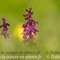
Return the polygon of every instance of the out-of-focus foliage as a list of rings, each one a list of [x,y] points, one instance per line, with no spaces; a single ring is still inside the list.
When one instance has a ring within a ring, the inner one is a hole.
[[[31,1],[27,0],[9,0],[11,1],[7,0],[6,1],[4,0],[0,0],[0,26],[2,23],[1,18],[4,17],[5,17],[7,21],[10,25],[9,29],[8,33],[9,31],[10,37],[13,39],[10,41],[6,41],[3,36],[0,35],[0,51],[40,51],[42,56],[43,56],[43,59],[41,60],[47,60],[45,56],[47,54],[44,52],[52,50],[55,51],[57,50],[58,52],[60,49],[60,1],[58,0],[29,0]],[[34,12],[33,17],[36,21],[38,21],[39,24],[36,26],[37,30],[38,28],[40,32],[38,33],[37,34],[35,42],[36,42],[40,45],[38,46],[36,46],[30,43],[26,43],[24,46],[21,42],[23,40],[21,35],[22,31],[21,24],[25,23],[24,18],[22,15],[23,13],[27,13],[25,11],[26,8],[30,8],[31,6]],[[3,29],[0,29],[0,34],[2,30]],[[6,60],[8,60],[7,58]]]

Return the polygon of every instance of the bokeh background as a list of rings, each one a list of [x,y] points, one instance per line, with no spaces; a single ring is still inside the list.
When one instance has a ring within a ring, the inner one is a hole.
[[[10,41],[6,41],[4,38],[4,36],[0,35],[0,47],[0,51],[5,51],[3,52],[9,51],[7,52],[12,51],[18,51],[16,52],[23,51],[33,51],[37,52],[35,51],[40,51],[42,56],[42,59],[40,60],[48,60],[46,57],[47,56],[46,51],[60,51],[60,1],[58,0],[9,0],[11,1],[7,0],[0,0],[0,26],[2,23],[2,17],[6,18],[7,22],[10,23],[10,27],[7,27],[10,29],[8,30],[9,36],[13,39]],[[34,11],[33,18],[34,20],[38,21],[38,23],[40,24],[36,25],[36,27],[39,31],[39,33],[37,33],[35,42],[39,44],[38,46],[33,45],[33,44],[27,42],[24,46],[22,43],[21,43],[23,39],[21,35],[23,29],[21,27],[22,24],[26,22],[24,19],[24,17],[22,15],[27,12],[24,10],[27,8],[29,8],[32,7],[33,13]],[[1,32],[3,28],[0,28],[0,33],[1,35]],[[17,59],[15,60],[19,60],[21,59]],[[52,60],[50,59],[50,57],[49,60]],[[10,59],[5,59],[8,60]],[[38,59],[33,59],[36,60]],[[52,59],[53,60],[54,60],[56,59]],[[21,60],[23,60],[22,58]],[[32,58],[31,60],[33,60]]]

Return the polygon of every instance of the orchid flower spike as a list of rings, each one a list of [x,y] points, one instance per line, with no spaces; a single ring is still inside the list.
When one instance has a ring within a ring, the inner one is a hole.
[[[32,17],[33,13],[32,8],[28,8],[30,9],[26,9],[27,14],[23,14],[24,18],[27,22],[22,25],[23,30],[22,35],[23,33],[23,40],[24,38],[23,42],[25,43],[26,41],[30,42],[34,42],[32,41],[35,40],[35,38],[34,38],[37,32],[38,32],[40,31],[35,28],[36,24],[38,24],[38,22],[34,20],[33,19]]]
[[[9,33],[7,33],[8,29],[8,27],[6,27],[11,25],[8,23],[6,23],[6,19],[4,18],[2,18],[3,23],[4,24],[0,25],[0,28],[4,27],[3,28],[1,35],[5,35],[4,36],[6,40],[11,40],[10,36],[9,38]]]

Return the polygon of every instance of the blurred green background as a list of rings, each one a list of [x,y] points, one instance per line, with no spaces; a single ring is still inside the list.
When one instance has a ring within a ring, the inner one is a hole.
[[[7,41],[3,38],[5,37],[0,35],[0,51],[5,51],[3,52],[9,51],[7,52],[12,51],[18,51],[16,52],[23,51],[36,51],[34,52],[40,51],[42,56],[42,59],[40,60],[48,60],[46,57],[47,53],[46,55],[46,51],[52,51],[50,50],[55,51],[60,51],[60,1],[58,0],[9,0],[11,1],[7,0],[0,0],[0,24],[1,26],[2,22],[1,18],[4,17],[5,17],[8,23],[10,23],[10,27],[8,27],[9,29],[8,34],[9,32],[10,36],[12,39],[11,41]],[[36,41],[39,45],[40,46],[36,46],[30,43],[26,43],[24,46],[21,42],[21,40],[23,40],[20,34],[21,34],[22,33],[21,24],[25,23],[27,21],[25,21],[23,16],[22,15],[27,12],[25,10],[26,8],[30,8],[31,6],[34,13],[33,16],[33,20],[34,18],[37,22],[38,21],[39,24],[36,26],[37,30],[38,28],[40,32],[38,34],[37,32],[35,43]],[[2,30],[0,27],[0,34]],[[15,60],[19,60],[21,59],[17,59]],[[5,59],[8,60],[10,59]],[[38,59],[33,59],[36,60]],[[54,60],[56,59],[51,59]],[[21,60],[23,60],[22,58]],[[31,60],[33,60],[32,58]],[[50,58],[49,60],[51,60]],[[20,33],[19,32],[20,30]]]

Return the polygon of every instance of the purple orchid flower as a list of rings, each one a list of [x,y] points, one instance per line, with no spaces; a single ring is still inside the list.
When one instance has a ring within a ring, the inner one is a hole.
[[[8,29],[8,28],[6,27],[11,25],[8,23],[6,23],[6,19],[4,18],[2,18],[3,23],[4,24],[0,25],[0,28],[4,27],[3,28],[1,35],[4,35],[5,39],[9,39],[9,34],[7,33]]]
[[[36,24],[37,24],[39,23],[34,20],[33,19],[32,17],[33,13],[32,8],[30,8],[25,10],[29,13],[25,14],[23,14],[23,15],[26,21],[27,19],[27,22],[26,23],[22,25],[23,30],[24,29],[22,33],[23,34],[23,38],[24,38],[23,42],[29,41],[33,41],[35,39],[34,36],[35,36],[37,32],[38,32],[40,31],[35,28]]]

